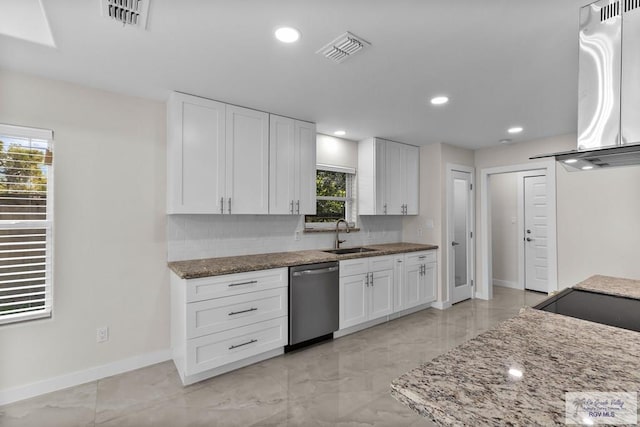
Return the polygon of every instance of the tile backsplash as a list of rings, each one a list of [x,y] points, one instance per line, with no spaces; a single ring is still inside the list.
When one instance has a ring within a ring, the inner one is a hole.
[[[304,225],[304,216],[248,215],[169,215],[167,223],[168,251],[168,260],[170,261],[288,251],[332,248],[336,235],[332,233],[303,233]],[[341,239],[346,241],[344,247],[375,244],[401,242],[402,238],[402,216],[362,216],[358,225],[361,231],[347,234],[341,230]],[[298,233],[300,240],[295,240]]]

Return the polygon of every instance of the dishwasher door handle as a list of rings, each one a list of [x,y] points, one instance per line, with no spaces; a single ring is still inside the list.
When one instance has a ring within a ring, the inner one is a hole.
[[[332,267],[319,269],[315,269],[305,270],[293,273],[293,276],[296,277],[307,275],[316,275],[328,273],[338,271],[339,267],[337,265],[336,267]]]

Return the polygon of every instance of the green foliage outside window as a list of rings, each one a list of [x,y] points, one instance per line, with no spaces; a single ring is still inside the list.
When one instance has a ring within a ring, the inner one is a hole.
[[[347,173],[318,170],[316,178],[317,196],[317,212],[315,216],[307,216],[305,221],[309,223],[336,222],[339,219],[344,219],[346,215],[347,193]]]

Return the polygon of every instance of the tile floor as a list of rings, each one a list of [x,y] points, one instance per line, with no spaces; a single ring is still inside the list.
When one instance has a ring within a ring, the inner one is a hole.
[[[172,362],[167,362],[9,405],[0,408],[0,427],[24,426],[176,426],[433,426],[429,422],[390,397],[390,382],[405,372],[490,328],[497,323],[517,314],[520,307],[534,305],[546,297],[540,294],[495,287],[493,301],[472,300],[460,303],[445,311],[429,309],[329,342],[272,359],[187,387],[182,387]]]

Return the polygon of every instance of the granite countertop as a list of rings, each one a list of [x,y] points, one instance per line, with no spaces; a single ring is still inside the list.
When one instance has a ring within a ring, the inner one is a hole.
[[[168,265],[171,270],[182,279],[189,279],[276,268],[335,261],[358,258],[437,249],[439,246],[409,243],[393,243],[391,244],[369,245],[365,247],[376,250],[371,252],[337,255],[324,252],[320,250],[311,250],[260,254],[170,262]]]
[[[640,392],[640,333],[537,310],[526,307],[519,315],[476,337],[445,354],[403,375],[392,383],[392,396],[438,425],[510,425],[514,426],[551,425],[565,425],[565,392],[605,391],[610,392]],[[512,367],[524,373],[521,378],[512,377],[508,372]]]
[[[606,294],[636,299],[640,299],[640,280],[625,279],[607,276],[596,275],[591,277],[584,281],[574,286],[574,288]]]

